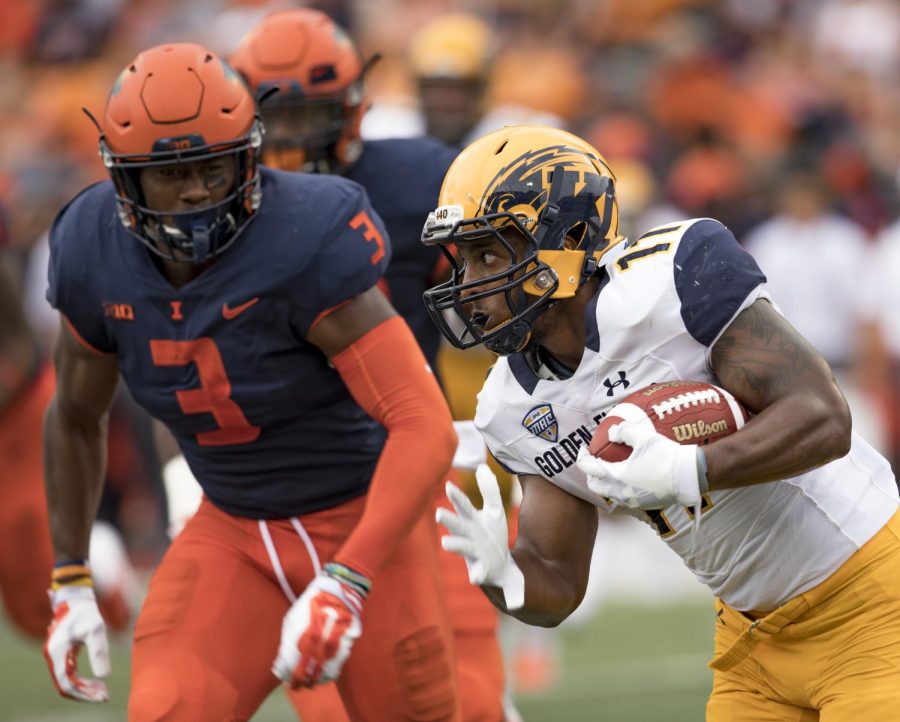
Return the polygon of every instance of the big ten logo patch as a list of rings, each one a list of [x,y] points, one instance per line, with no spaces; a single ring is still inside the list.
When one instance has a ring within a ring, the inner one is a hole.
[[[121,303],[103,302],[103,308],[105,317],[117,320],[122,320],[133,321],[135,317],[134,310],[131,304]]]

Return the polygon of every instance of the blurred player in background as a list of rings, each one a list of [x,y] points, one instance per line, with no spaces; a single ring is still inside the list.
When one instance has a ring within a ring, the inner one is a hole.
[[[53,566],[53,556],[48,531],[41,456],[40,430],[44,412],[53,392],[52,368],[43,361],[35,338],[24,314],[14,260],[4,241],[7,229],[0,215],[0,468],[0,488],[3,498],[0,508],[0,593],[6,613],[19,630],[32,637],[43,637],[51,616],[46,596],[46,575]]]
[[[481,390],[475,422],[493,454],[522,480],[523,494],[516,545],[510,552],[499,490],[489,474],[478,475],[485,505],[479,510],[455,486],[447,485],[456,513],[439,510],[438,517],[451,533],[442,544],[466,559],[471,575],[497,607],[532,625],[556,626],[580,604],[586,587],[599,509],[634,516],[649,524],[717,596],[713,690],[706,709],[708,720],[852,720],[893,718],[900,703],[900,524],[897,489],[888,462],[851,429],[851,415],[826,362],[771,304],[762,272],[725,226],[712,219],[685,220],[650,230],[631,243],[619,236],[613,174],[597,150],[573,135],[550,128],[520,125],[484,136],[462,152],[446,176],[438,207],[426,222],[422,242],[443,247],[454,266],[451,280],[425,294],[431,317],[455,346],[485,344],[501,356]],[[599,421],[622,397],[651,383],[679,379],[706,381],[727,389],[755,415],[741,430],[706,445],[675,443],[635,416],[609,429],[610,440],[634,447],[626,461],[611,463],[587,454],[586,442]],[[446,322],[444,311],[456,315],[457,325]]]
[[[487,23],[476,15],[465,13],[440,14],[417,30],[410,42],[409,64],[417,85],[421,110],[427,134],[453,145],[460,145],[470,140],[470,135],[485,111],[485,99],[492,63],[497,47],[497,40]]]
[[[245,77],[258,98],[262,98],[261,113],[266,130],[262,153],[263,164],[284,170],[339,174],[364,186],[391,239],[393,253],[380,287],[410,326],[428,362],[435,368],[440,334],[428,318],[421,300],[423,292],[446,274],[447,266],[439,250],[421,245],[421,221],[435,203],[444,176],[458,150],[430,138],[362,141],[358,132],[368,103],[363,83],[367,67],[349,37],[324,14],[307,8],[270,14],[246,36],[231,58],[232,65]],[[453,629],[464,721],[487,722],[503,720],[504,677],[502,659],[497,640],[497,612],[471,584],[461,560],[441,553],[442,569]],[[304,722],[346,719],[333,685],[290,695]],[[483,452],[483,442],[476,436],[476,443]],[[445,501],[442,488],[438,496]]]
[[[566,121],[559,113],[579,102],[572,88],[583,88],[584,78],[560,49],[529,47],[525,50],[501,47],[501,40],[487,20],[471,12],[440,13],[418,28],[409,39],[408,66],[414,78],[420,112],[426,132],[460,148],[481,135],[501,127],[524,122],[561,125]],[[526,692],[539,692],[551,686],[559,675],[556,635],[520,625],[507,625],[504,635],[513,688]],[[482,346],[462,350],[443,343],[436,360],[438,370],[454,419],[474,419],[477,393],[497,356]],[[501,485],[505,505],[515,527],[517,485],[512,477],[491,459],[490,464]],[[479,497],[473,473],[458,473],[456,480],[475,500]]]
[[[386,234],[362,187],[343,178],[283,173],[257,166],[263,132],[251,96],[236,72],[203,46],[176,43],[144,51],[118,76],[101,119],[101,151],[113,181],[90,186],[61,211],[51,231],[50,300],[63,316],[56,351],[57,389],[45,422],[47,486],[55,558],[52,589],[54,618],[44,653],[62,695],[96,703],[108,698],[103,682],[78,676],[74,658],[83,644],[98,677],[110,670],[105,632],[95,604],[86,544],[102,481],[106,415],[120,370],[134,398],[171,430],[205,495],[197,513],[179,534],[156,571],[135,630],[129,720],[247,720],[281,679],[296,689],[335,679],[350,720],[460,719],[449,629],[438,576],[434,525],[424,517],[457,444],[446,405],[409,328],[376,287],[391,253]]]
[[[0,509],[0,599],[10,620],[22,633],[36,640],[43,640],[52,615],[46,592],[46,580],[53,567],[53,551],[50,540],[41,453],[41,430],[44,415],[54,391],[53,372],[25,315],[22,304],[18,260],[5,242],[6,230],[0,213],[0,471],[0,489],[3,499]],[[136,599],[136,581],[119,535],[109,523],[97,522],[91,531],[90,554],[98,570],[97,587],[100,608],[107,623],[113,630],[122,631],[128,626]]]

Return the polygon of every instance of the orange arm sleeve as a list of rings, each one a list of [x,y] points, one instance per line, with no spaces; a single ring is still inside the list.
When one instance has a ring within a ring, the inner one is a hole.
[[[387,429],[388,435],[373,476],[362,517],[334,559],[371,579],[402,538],[411,530],[422,514],[431,512],[434,498],[451,464],[457,441],[449,409],[437,382],[405,321],[397,316],[378,325],[331,359],[351,394],[364,410]]]

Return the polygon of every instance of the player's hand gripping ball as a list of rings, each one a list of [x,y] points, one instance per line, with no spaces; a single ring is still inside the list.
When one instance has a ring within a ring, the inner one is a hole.
[[[743,426],[749,416],[742,405],[725,390],[703,382],[677,381],[652,385],[634,392],[613,407],[594,432],[590,445],[579,454],[578,467],[588,475],[588,487],[599,495],[631,508],[654,509],[673,504],[698,506],[701,500],[697,448],[733,433]]]

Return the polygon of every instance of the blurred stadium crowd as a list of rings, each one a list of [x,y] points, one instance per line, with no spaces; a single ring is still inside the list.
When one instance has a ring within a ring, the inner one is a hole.
[[[365,55],[382,54],[366,77],[373,105],[362,126],[365,138],[431,133],[460,145],[503,124],[529,121],[558,125],[581,135],[603,153],[615,172],[625,236],[677,218],[712,216],[722,220],[750,248],[769,277],[772,294],[789,318],[832,364],[854,408],[856,425],[900,467],[900,116],[900,5],[894,0],[326,0],[304,4],[325,11],[350,31]],[[304,3],[252,0],[3,0],[0,9],[0,247],[15,265],[28,318],[48,350],[57,322],[43,298],[46,285],[45,233],[58,208],[88,183],[107,177],[97,155],[97,130],[81,111],[83,105],[99,115],[117,71],[144,47],[168,41],[195,40],[227,56],[247,30],[269,11]],[[124,398],[111,442],[109,518],[118,525],[137,566],[152,566],[166,544],[165,500],[159,493],[149,431]]]

